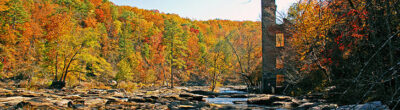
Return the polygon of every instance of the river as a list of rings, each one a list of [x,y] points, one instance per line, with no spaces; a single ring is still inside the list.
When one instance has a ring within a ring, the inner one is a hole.
[[[232,98],[220,97],[216,97],[214,98],[205,98],[206,102],[208,103],[215,104],[221,106],[225,106],[223,107],[230,109],[228,108],[235,109],[250,109],[254,110],[271,109],[277,109],[272,107],[264,106],[249,104],[246,103],[248,99],[249,98]],[[230,88],[220,88],[219,91],[219,93],[234,94],[248,94],[247,92],[234,90]],[[278,110],[287,110],[285,109],[281,109],[279,107]]]

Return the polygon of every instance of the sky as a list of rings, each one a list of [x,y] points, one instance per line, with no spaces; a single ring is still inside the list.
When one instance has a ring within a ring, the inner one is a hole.
[[[143,9],[156,9],[161,12],[168,13],[172,13],[180,15],[182,17],[189,18],[193,20],[201,20],[220,19],[224,19],[238,21],[260,21],[261,11],[261,0],[109,0],[118,5],[124,5],[136,7]],[[295,3],[298,0],[276,0],[277,7],[277,11],[280,12],[286,13],[291,4]]]

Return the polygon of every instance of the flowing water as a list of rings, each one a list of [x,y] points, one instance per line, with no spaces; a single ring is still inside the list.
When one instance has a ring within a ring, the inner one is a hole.
[[[206,98],[206,102],[216,104],[231,104],[233,105],[235,101],[246,102],[248,98],[222,98],[217,97],[213,98]],[[239,91],[233,90],[229,88],[220,88],[220,92],[218,93],[222,93],[237,94],[247,94],[247,93],[243,91]]]
[[[249,104],[246,103],[248,99],[249,98],[224,98],[217,97],[213,98],[205,98],[206,102],[214,104],[217,104],[226,107],[228,107],[228,109],[248,109],[257,110],[270,109],[285,110],[287,109],[276,108],[264,106]],[[219,88],[220,92],[218,93],[235,94],[247,94],[247,92],[241,91],[233,90],[230,88]],[[233,102],[243,102],[241,103],[236,103],[236,104]]]

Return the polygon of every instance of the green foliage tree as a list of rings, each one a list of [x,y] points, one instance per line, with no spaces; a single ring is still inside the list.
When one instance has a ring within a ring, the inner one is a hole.
[[[171,74],[170,73],[171,80],[170,78],[171,88],[175,87],[174,86],[174,83],[173,85],[174,79],[174,69],[182,69],[185,67],[185,63],[183,59],[184,56],[186,56],[185,52],[186,48],[185,43],[186,38],[185,34],[181,33],[184,31],[180,28],[180,25],[173,19],[169,19],[164,21],[165,25],[164,29],[164,35],[165,43],[169,44],[166,49],[168,52],[167,59],[169,59],[170,70]]]

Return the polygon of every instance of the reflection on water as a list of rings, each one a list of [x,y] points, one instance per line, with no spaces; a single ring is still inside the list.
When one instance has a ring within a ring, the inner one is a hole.
[[[218,93],[226,93],[239,94],[245,94],[247,93],[243,91],[239,91],[233,90],[229,88],[220,88],[220,92]]]
[[[206,98],[206,102],[210,103],[219,104],[234,104],[233,102],[235,101],[246,102],[248,98]]]

